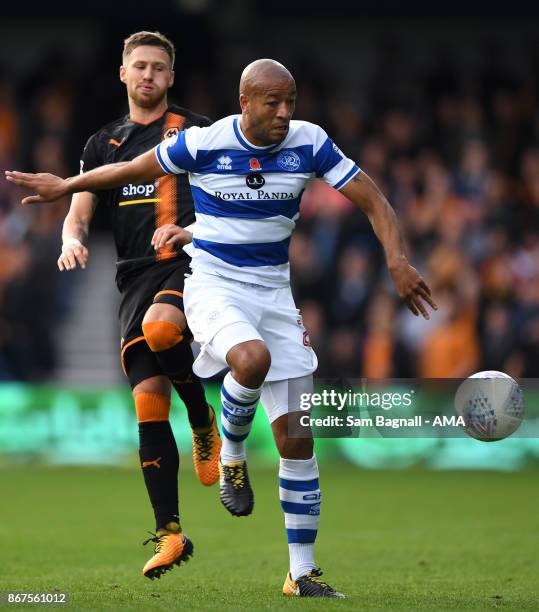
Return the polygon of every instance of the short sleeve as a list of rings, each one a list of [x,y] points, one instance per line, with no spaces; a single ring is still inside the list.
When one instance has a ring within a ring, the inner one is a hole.
[[[178,174],[187,171],[194,171],[196,168],[197,146],[198,134],[200,128],[194,126],[168,139],[163,140],[155,149],[157,161],[166,174]]]
[[[95,134],[89,138],[83,150],[80,160],[80,172],[81,174],[103,165],[103,162],[100,154],[96,136]]]
[[[317,177],[321,178],[328,184],[336,189],[340,189],[360,171],[360,169],[353,160],[345,156],[335,143],[330,139],[322,128],[318,128],[314,145],[314,170]]]
[[[80,160],[80,175],[103,165],[104,164],[98,143],[97,137],[94,133],[88,140],[83,150]],[[98,190],[87,190],[97,195],[99,194]]]

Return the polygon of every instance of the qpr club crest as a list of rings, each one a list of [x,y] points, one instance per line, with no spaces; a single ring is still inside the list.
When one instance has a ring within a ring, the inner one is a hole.
[[[284,170],[290,172],[294,172],[298,170],[300,165],[300,158],[296,152],[289,150],[283,150],[278,154],[276,162],[279,167]]]

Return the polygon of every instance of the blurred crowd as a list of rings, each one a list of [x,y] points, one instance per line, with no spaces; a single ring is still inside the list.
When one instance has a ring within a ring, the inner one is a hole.
[[[377,65],[359,98],[312,66],[288,65],[299,78],[296,118],[320,123],[345,153],[354,159],[377,183],[397,212],[411,260],[428,282],[439,307],[428,322],[413,316],[396,297],[382,252],[365,216],[342,196],[319,181],[313,181],[303,196],[301,219],[290,249],[294,293],[320,362],[318,375],[328,377],[462,377],[481,369],[499,369],[516,376],[537,377],[539,350],[539,56],[529,53],[526,62],[513,60],[502,43],[484,49],[484,62],[464,72],[449,48],[433,50],[429,69],[419,70],[403,58],[398,47],[377,49]],[[56,362],[55,327],[69,311],[69,284],[56,270],[62,221],[69,202],[23,209],[19,204],[21,194],[0,178],[0,379],[45,380],[53,374]],[[79,153],[88,135],[126,110],[121,87],[116,87],[114,103],[103,104],[103,88],[99,87],[99,104],[93,104],[91,86],[60,70],[54,78],[40,79],[30,74],[15,79],[0,66],[0,169],[18,168],[51,172],[64,176],[77,172]],[[184,88],[175,101],[209,116],[237,111],[236,100],[215,100],[212,73],[192,79],[192,91]],[[115,80],[116,57],[109,59],[110,79]],[[98,220],[95,231],[106,230],[106,222]]]
[[[51,172],[65,176],[68,169],[66,162],[68,155],[66,146],[72,120],[69,90],[56,83],[48,87],[41,83],[28,91],[27,81],[16,82],[0,67],[0,196],[0,380],[44,381],[53,373],[57,361],[55,337],[55,328],[65,313],[66,301],[63,293],[62,280],[57,273],[56,260],[59,250],[61,224],[67,210],[67,201],[54,206],[37,206],[28,211],[20,206],[21,193],[3,178],[3,169],[24,169]]]
[[[325,96],[324,123],[338,144],[376,181],[397,212],[411,260],[428,282],[439,308],[427,321],[413,316],[395,295],[380,247],[374,239],[364,216],[342,197],[319,183],[312,185],[303,198],[303,225],[291,247],[295,295],[320,358],[320,374],[333,377],[463,377],[481,369],[501,370],[515,376],[536,377],[538,373],[539,341],[539,155],[538,56],[515,65],[505,60],[504,46],[487,46],[484,61],[473,74],[461,75],[447,48],[435,55],[430,71],[418,75],[406,70],[396,48],[382,58],[367,98],[371,102],[360,109],[343,96]],[[307,84],[300,84],[298,116],[315,119],[304,114],[301,101]]]

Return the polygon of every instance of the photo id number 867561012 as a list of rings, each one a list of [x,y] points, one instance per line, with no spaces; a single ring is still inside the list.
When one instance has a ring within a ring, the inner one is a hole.
[[[69,597],[67,593],[53,591],[55,592],[17,592],[0,592],[0,605],[13,605],[22,604],[26,605],[31,604],[41,604],[57,606],[60,605],[67,605],[69,602]]]

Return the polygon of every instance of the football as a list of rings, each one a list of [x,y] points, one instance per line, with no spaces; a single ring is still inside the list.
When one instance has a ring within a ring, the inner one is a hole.
[[[463,381],[458,388],[455,397],[454,406],[457,415],[463,417],[465,423],[464,429],[467,434],[480,441],[495,441],[503,439],[514,433],[520,425],[524,416],[524,397],[521,389],[517,381],[507,374],[497,371],[482,371],[474,374]]]

